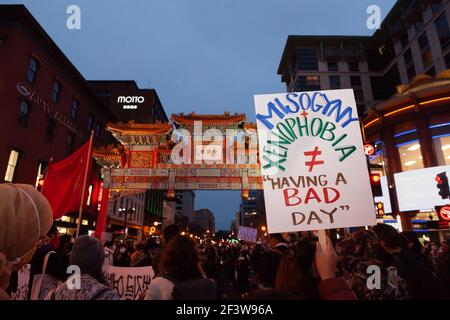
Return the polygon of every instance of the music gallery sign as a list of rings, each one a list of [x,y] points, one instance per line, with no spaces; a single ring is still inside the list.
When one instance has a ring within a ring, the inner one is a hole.
[[[333,90],[329,91],[262,95],[255,96],[255,102],[259,144],[259,151],[267,217],[268,229],[270,233],[303,231],[371,225],[376,224],[376,217],[370,185],[368,170],[360,130],[353,90]]]
[[[16,86],[19,93],[33,103],[41,107],[43,111],[49,115],[53,119],[57,121],[81,138],[83,137],[83,133],[78,128],[69,118],[64,115],[53,106],[48,103],[44,98],[34,91],[32,91],[30,87],[29,89],[28,85],[22,82],[18,82]]]

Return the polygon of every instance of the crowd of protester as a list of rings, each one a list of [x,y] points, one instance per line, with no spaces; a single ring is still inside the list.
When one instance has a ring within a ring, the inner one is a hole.
[[[120,267],[137,267],[152,266],[155,274],[143,299],[152,300],[206,300],[229,299],[258,300],[379,300],[446,299],[450,297],[450,253],[447,241],[421,243],[415,232],[399,232],[390,225],[379,224],[368,229],[346,234],[338,239],[327,238],[326,245],[322,246],[314,235],[288,240],[280,234],[269,235],[265,241],[256,243],[204,240],[200,242],[191,237],[182,235],[176,225],[170,225],[164,228],[161,240],[152,239],[142,242],[132,242],[120,240],[102,243],[97,238],[85,235],[74,240],[70,235],[59,236],[53,221],[50,207],[44,197],[31,186],[5,184],[0,186],[0,290],[0,299],[8,299],[17,286],[17,271],[26,263],[31,263],[30,284],[38,281],[43,269],[55,282],[54,287],[46,292],[39,292],[38,299],[55,300],[114,300],[119,298],[116,292],[107,287],[101,270],[107,264]],[[79,266],[81,274],[81,288],[72,289],[67,268],[74,265]],[[29,299],[34,291],[29,290]]]

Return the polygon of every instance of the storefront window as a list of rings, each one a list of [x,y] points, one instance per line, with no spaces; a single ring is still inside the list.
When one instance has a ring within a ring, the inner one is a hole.
[[[421,152],[421,148],[420,144],[418,140],[415,141],[407,142],[397,146],[399,153],[402,169],[403,172],[413,170],[424,168],[423,162],[423,158]]]
[[[446,136],[445,136],[433,138],[433,141],[439,166],[448,165],[450,165],[450,135]]]
[[[409,171],[424,168],[423,158],[422,156],[418,130],[414,121],[406,121],[408,122],[403,122],[397,125],[394,130],[394,140],[399,153],[399,157],[401,164],[402,172]]]
[[[448,165],[450,164],[450,123],[446,122],[447,123],[440,123],[429,126],[433,141],[434,150],[437,160],[439,166]]]

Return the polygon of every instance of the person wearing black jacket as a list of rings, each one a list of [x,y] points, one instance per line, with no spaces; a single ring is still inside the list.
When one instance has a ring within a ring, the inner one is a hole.
[[[436,299],[445,299],[447,295],[440,280],[429,265],[425,263],[426,259],[423,254],[416,251],[415,252],[408,248],[408,240],[403,236],[392,226],[385,224],[379,224],[371,228],[378,237],[381,243],[394,258],[394,266],[398,271],[399,276],[403,278],[408,283],[412,296],[414,300]]]
[[[289,249],[284,239],[281,234],[271,234],[269,240],[270,250],[264,253],[262,257],[261,267],[259,268],[266,270],[271,270],[271,272],[261,272],[259,275],[259,280],[262,285],[266,287],[273,288],[275,287],[275,281],[276,275],[280,261],[283,256],[288,253]]]
[[[65,254],[63,249],[60,246],[56,247],[54,243],[58,236],[58,231],[56,226],[54,223],[47,233],[39,242],[36,250],[31,260],[30,276],[28,296],[29,300],[31,297],[31,292],[34,276],[42,273],[45,256],[52,251],[56,252],[56,254],[50,254],[48,260],[46,271],[47,274],[61,281],[66,281],[69,275],[67,273],[68,261],[64,258]],[[63,246],[66,246],[67,242],[63,239]]]
[[[180,231],[177,225],[173,224],[166,226],[163,231],[163,238],[164,242],[162,246],[161,250],[157,251],[153,257],[152,258],[152,266],[156,277],[160,274],[159,266],[159,263],[162,257],[164,249],[169,241],[178,235],[179,235]]]
[[[113,261],[113,265],[119,267],[130,267],[131,258],[127,250],[127,246],[124,244],[120,244],[122,245],[119,245],[114,254]]]
[[[207,278],[201,267],[201,260],[199,251],[196,243],[188,237],[178,235],[168,243],[159,263],[159,268],[161,275],[154,278],[151,282],[146,295],[146,300],[215,300],[219,299],[217,285],[214,280]]]

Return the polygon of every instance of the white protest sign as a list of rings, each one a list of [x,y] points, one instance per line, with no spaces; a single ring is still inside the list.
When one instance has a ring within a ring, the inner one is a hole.
[[[329,91],[259,95],[255,96],[255,103],[259,145],[259,152],[264,191],[268,229],[270,233],[290,232],[371,225],[376,224],[376,216],[362,140],[353,90],[333,90]]]
[[[27,300],[28,292],[29,288],[29,284],[31,265],[29,264],[25,264],[18,272],[18,281],[17,288],[16,292],[11,293],[11,299],[14,300]]]
[[[138,300],[141,295],[145,295],[152,279],[154,275],[153,267],[116,267],[108,265],[103,265],[103,274],[109,287],[117,292],[121,300]]]
[[[238,238],[239,240],[243,240],[249,242],[255,243],[256,242],[257,234],[257,229],[248,227],[240,226],[238,232]]]

